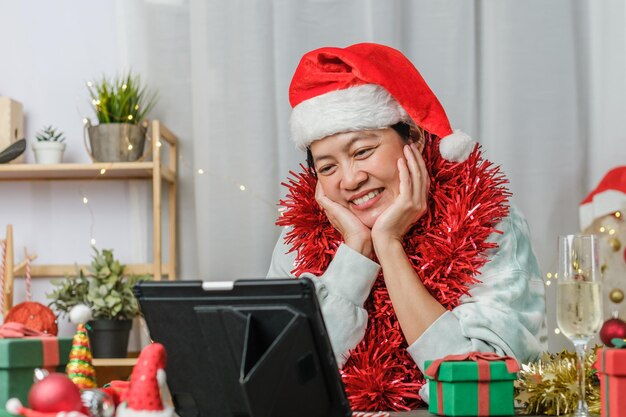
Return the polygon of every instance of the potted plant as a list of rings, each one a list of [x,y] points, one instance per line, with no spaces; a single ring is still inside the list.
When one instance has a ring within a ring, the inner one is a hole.
[[[108,357],[126,357],[130,330],[132,326],[132,321],[140,312],[138,303],[133,294],[133,286],[140,281],[150,279],[150,275],[124,275],[125,266],[115,259],[112,250],[106,249],[100,251],[94,247],[95,254],[86,274],[79,268],[77,275],[60,280],[52,280],[52,284],[57,288],[45,296],[53,300],[49,305],[63,315],[67,315],[74,306],[84,304],[91,309],[92,320],[87,323],[93,356],[97,358]]]
[[[92,158],[99,162],[125,162],[138,160],[143,154],[147,127],[145,117],[154,106],[157,100],[156,92],[150,92],[142,83],[138,75],[132,75],[130,72],[123,76],[110,80],[103,76],[100,81],[87,83],[92,105],[99,123],[93,127],[88,119],[86,127],[88,131]]]
[[[47,126],[36,134],[36,141],[32,146],[34,153],[36,162],[40,164],[52,164],[61,163],[63,154],[66,147],[64,133],[51,126]]]

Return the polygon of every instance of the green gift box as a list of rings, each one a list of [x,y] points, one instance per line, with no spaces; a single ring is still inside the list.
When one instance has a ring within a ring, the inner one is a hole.
[[[463,355],[450,355],[436,361],[425,361],[425,376],[429,381],[429,413],[450,416],[493,416],[514,415],[514,382],[517,378],[518,365],[514,358],[508,357],[502,357],[492,353],[471,352]]]
[[[64,368],[68,361],[73,338],[42,337],[44,338],[20,338],[0,339],[0,410],[4,411],[4,406],[9,398],[18,398],[23,404],[27,404],[28,392],[33,383],[33,372],[35,368],[45,368],[51,371],[64,372]]]

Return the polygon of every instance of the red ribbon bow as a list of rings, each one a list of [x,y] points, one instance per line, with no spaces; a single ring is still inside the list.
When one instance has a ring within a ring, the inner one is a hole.
[[[36,337],[51,337],[52,335],[30,328],[21,323],[17,322],[6,322],[0,326],[0,338],[13,338]]]
[[[517,362],[514,358],[507,356],[501,356],[492,352],[469,352],[469,353],[454,355],[449,355],[443,358],[433,361],[425,371],[426,375],[436,380],[438,376],[440,366],[443,362],[464,361],[470,360],[477,362],[478,368],[478,416],[489,416],[489,388],[490,374],[489,361],[504,361],[509,373],[514,373],[519,371],[519,366]],[[443,395],[441,382],[437,380],[438,402],[438,413],[443,415]]]

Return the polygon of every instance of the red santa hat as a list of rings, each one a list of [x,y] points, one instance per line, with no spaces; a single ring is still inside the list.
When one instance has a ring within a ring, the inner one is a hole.
[[[581,231],[590,226],[596,218],[622,210],[626,210],[626,166],[620,166],[609,171],[602,179],[596,188],[580,203],[579,210],[579,219]]]
[[[125,401],[118,406],[115,417],[172,417],[176,416],[166,382],[165,368],[167,358],[165,348],[160,343],[152,343],[143,349],[134,367],[131,375],[129,389],[124,395]]]
[[[22,405],[21,401],[17,398],[10,398],[5,405],[7,412],[16,416],[20,415],[24,417],[88,417],[89,414],[83,403],[80,390],[66,375],[61,373],[39,374],[36,372],[36,381],[30,389],[28,397],[30,408]],[[44,375],[40,379],[39,375]]]
[[[26,417],[89,417],[87,410],[77,411],[63,411],[47,412],[34,410],[23,406],[20,400],[16,398],[12,398],[7,401],[5,406],[6,410],[11,414],[16,415],[20,415]]]
[[[441,138],[440,151],[443,157],[449,161],[460,162],[467,158],[476,144],[469,136],[459,131],[453,132],[443,107],[412,63],[398,50],[380,44],[362,43],[343,48],[327,47],[314,50],[303,56],[294,74],[289,91],[290,104],[293,108],[290,119],[291,136],[298,148],[304,150],[314,141],[336,133],[351,131],[384,128],[399,122],[421,127],[426,131]]]

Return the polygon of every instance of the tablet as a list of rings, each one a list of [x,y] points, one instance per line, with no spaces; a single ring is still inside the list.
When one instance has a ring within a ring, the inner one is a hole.
[[[309,279],[266,279],[223,282],[183,281],[169,282],[140,282],[134,290],[153,340],[164,345],[168,353],[167,380],[177,412],[182,417],[321,417],[351,416],[351,412],[317,300],[314,285]]]

